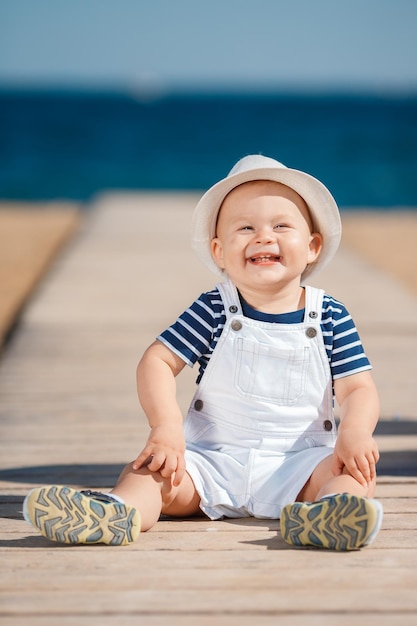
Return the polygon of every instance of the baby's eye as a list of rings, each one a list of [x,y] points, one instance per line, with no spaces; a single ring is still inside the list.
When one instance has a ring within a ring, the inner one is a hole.
[[[279,223],[274,226],[274,229],[280,230],[285,229],[289,227],[288,224],[284,223]]]
[[[253,229],[253,227],[249,225],[247,225],[240,227],[239,231],[252,231]]]

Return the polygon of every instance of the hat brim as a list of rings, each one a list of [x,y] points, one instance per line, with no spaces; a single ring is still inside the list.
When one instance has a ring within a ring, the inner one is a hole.
[[[298,193],[304,200],[308,206],[312,220],[314,232],[319,232],[323,238],[322,249],[319,256],[315,262],[307,266],[301,277],[303,284],[321,271],[335,255],[341,239],[341,223],[339,211],[336,202],[329,191],[319,180],[304,172],[283,166],[281,167],[270,167],[256,168],[228,176],[211,187],[201,198],[194,211],[192,223],[192,247],[198,257],[205,266],[216,274],[222,274],[222,270],[216,264],[211,253],[211,241],[216,235],[216,226],[218,214],[222,203],[226,196],[236,187],[247,182],[259,180],[267,180],[284,184]]]

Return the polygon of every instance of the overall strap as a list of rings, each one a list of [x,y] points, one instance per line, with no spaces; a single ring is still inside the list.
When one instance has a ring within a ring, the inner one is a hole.
[[[313,323],[316,321],[319,323],[321,322],[322,312],[322,307],[324,292],[324,290],[307,285],[305,288],[305,311],[304,322]]]
[[[225,314],[227,319],[233,316],[238,315],[243,315],[239,297],[237,290],[235,286],[230,279],[228,279],[223,282],[216,285],[217,289],[218,289],[222,299],[225,309]]]

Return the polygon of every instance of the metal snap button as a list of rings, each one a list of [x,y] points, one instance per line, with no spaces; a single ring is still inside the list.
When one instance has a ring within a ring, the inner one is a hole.
[[[326,420],[323,422],[323,426],[324,430],[329,431],[331,431],[333,429],[333,425],[331,421],[332,420]]]
[[[197,399],[194,404],[194,407],[196,411],[201,411],[203,408],[204,404],[202,400],[201,399]]]
[[[310,311],[309,313],[309,317],[313,319],[316,319],[318,317],[318,313],[315,311]]]
[[[238,311],[238,307],[236,305],[232,305],[229,307],[229,311],[232,313],[237,313]]]
[[[235,331],[237,331],[241,330],[242,326],[242,324],[241,322],[237,320],[233,320],[231,324],[231,328]]]
[[[317,333],[317,329],[313,328],[314,327],[309,327],[308,329],[307,327],[306,333],[307,337],[312,338],[316,337]]]

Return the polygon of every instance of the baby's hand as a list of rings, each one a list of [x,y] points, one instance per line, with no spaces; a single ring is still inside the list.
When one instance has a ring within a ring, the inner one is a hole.
[[[379,454],[377,445],[371,434],[367,431],[359,431],[356,429],[340,429],[334,450],[332,470],[335,475],[340,475],[345,467],[352,477],[365,487],[375,479],[376,475],[376,464],[379,458]]]
[[[146,446],[133,463],[133,469],[137,470],[146,465],[151,472],[159,472],[164,478],[168,478],[175,474],[173,485],[176,486],[180,484],[185,472],[185,460],[184,456],[185,448],[185,442],[182,425],[160,425],[152,428]]]

